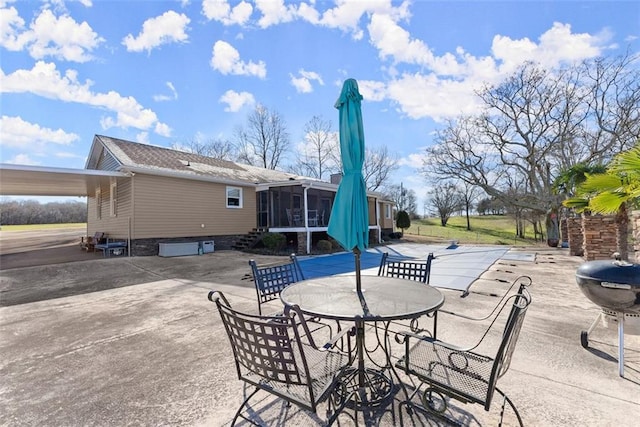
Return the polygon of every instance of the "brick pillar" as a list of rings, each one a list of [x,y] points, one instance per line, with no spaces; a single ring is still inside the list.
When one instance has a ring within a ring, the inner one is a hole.
[[[636,210],[631,212],[631,216],[633,244],[633,248],[635,256],[632,255],[629,257],[631,262],[640,263],[640,210]]]
[[[297,235],[298,250],[296,251],[300,254],[306,254],[307,252],[307,233],[305,232],[298,232]]]
[[[569,217],[566,222],[567,226],[567,234],[569,243],[570,255],[575,256],[584,256],[584,239],[582,227],[582,217]]]
[[[611,259],[614,252],[618,252],[617,237],[617,225],[615,220],[615,216],[611,215],[605,216],[585,216],[583,218],[584,246],[584,256],[587,261],[603,259]]]
[[[368,242],[369,246],[376,245],[381,242],[378,241],[378,230],[376,229],[370,229],[369,232],[369,240]]]

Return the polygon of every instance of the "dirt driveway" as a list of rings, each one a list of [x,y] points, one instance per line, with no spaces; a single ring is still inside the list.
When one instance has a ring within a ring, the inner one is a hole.
[[[116,257],[104,258],[101,253],[87,253],[79,248],[80,237],[86,235],[84,229],[68,229],[10,232],[0,231],[0,306],[8,306],[63,297],[169,279],[222,283],[253,288],[253,283],[248,275],[249,271],[248,260],[254,257],[259,263],[274,261],[280,257],[250,254],[234,251],[218,251],[200,256],[192,256],[165,258],[156,256],[136,257]]]
[[[75,228],[65,228],[41,230],[17,231],[8,231],[0,230],[0,270],[16,268],[55,264],[76,261],[94,260],[102,255],[98,253],[88,253],[80,249],[81,238],[86,235],[86,228],[84,226]]]

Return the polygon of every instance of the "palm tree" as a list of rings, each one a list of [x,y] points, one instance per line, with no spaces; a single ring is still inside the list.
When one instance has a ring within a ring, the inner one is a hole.
[[[589,211],[593,213],[608,214],[618,213],[622,209],[626,209],[626,206],[639,207],[640,201],[640,139],[633,148],[629,150],[616,155],[607,168],[606,172],[593,174],[585,173],[586,179],[576,188],[576,196],[563,201],[564,206],[574,208],[579,212]]]
[[[562,171],[556,178],[552,186],[553,193],[564,198],[574,197],[577,188],[586,180],[588,175],[605,173],[607,169],[603,164],[592,165],[582,162]],[[547,215],[547,234],[549,237],[554,236],[559,237],[559,230],[552,230],[557,223],[558,210],[552,210]],[[566,219],[567,213],[566,206],[562,213],[562,217]],[[563,236],[563,241],[568,241],[568,236]],[[555,246],[548,242],[551,247]],[[555,214],[555,222],[553,217]]]
[[[628,239],[628,229],[626,225],[628,221],[627,208],[640,208],[640,139],[633,148],[629,150],[616,155],[608,166],[606,173],[596,174],[586,174],[586,179],[577,187],[576,196],[563,201],[564,206],[572,208],[579,212],[587,212],[601,214],[615,214],[618,227],[617,240],[619,245],[618,250],[625,259],[627,255],[626,247],[622,247]]]

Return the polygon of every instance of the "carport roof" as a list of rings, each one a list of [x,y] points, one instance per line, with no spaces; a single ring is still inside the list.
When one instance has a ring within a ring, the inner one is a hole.
[[[0,195],[7,196],[11,195],[16,196],[87,196],[92,195],[99,184],[108,185],[112,177],[126,177],[130,175],[120,172],[97,170],[60,168],[4,164],[0,164]]]

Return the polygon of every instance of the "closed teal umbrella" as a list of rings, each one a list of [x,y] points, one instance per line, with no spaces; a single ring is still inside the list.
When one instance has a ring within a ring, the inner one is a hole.
[[[353,250],[355,257],[357,291],[361,290],[360,254],[368,245],[368,207],[366,189],[362,171],[365,154],[361,106],[362,97],[355,79],[347,79],[344,83],[340,96],[335,105],[339,112],[339,129],[341,158],[343,169],[343,176],[336,195],[328,226],[328,234],[338,241],[345,250]]]

